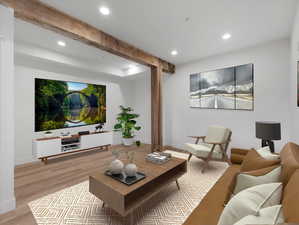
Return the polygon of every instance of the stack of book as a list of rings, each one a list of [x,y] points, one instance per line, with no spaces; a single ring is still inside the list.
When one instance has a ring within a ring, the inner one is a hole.
[[[152,153],[151,153],[146,156],[146,160],[156,164],[162,164],[170,160],[171,156],[171,154],[169,153],[158,152],[154,152]]]

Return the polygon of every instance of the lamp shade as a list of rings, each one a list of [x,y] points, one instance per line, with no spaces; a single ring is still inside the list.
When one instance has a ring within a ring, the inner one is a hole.
[[[267,140],[281,140],[281,127],[280,123],[276,122],[256,122],[256,137],[260,139]]]

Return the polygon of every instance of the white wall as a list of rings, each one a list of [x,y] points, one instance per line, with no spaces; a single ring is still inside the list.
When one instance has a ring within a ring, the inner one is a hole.
[[[294,142],[299,143],[299,138],[298,134],[299,130],[299,108],[297,105],[297,86],[298,88],[297,81],[297,61],[299,61],[299,3],[298,5],[297,12],[294,21],[293,31],[291,37],[290,61],[290,84],[289,82],[290,88],[290,97],[289,102],[290,106],[291,118],[292,123],[291,124],[291,140]]]
[[[16,77],[15,88],[16,92],[15,96],[16,100],[16,136],[18,137],[16,140],[16,156],[15,158],[16,164],[26,163],[35,160],[32,155],[32,140],[43,135],[42,133],[34,133],[34,78],[41,78],[81,82],[97,84],[103,84],[107,86],[107,122],[105,126],[105,130],[112,130],[115,123],[116,116],[119,112],[119,105],[134,106],[135,102],[135,90],[134,81],[124,79],[113,76],[109,76],[102,74],[94,74],[65,66],[56,64],[50,65],[28,59],[26,60],[17,58],[16,61],[17,64],[15,72]],[[94,130],[94,125],[90,126],[87,126],[75,128],[63,129],[54,131],[55,135],[59,135],[61,131],[69,131],[72,133],[76,133],[83,130]],[[114,144],[120,143],[121,139],[119,134],[114,134]],[[138,110],[143,111],[142,106],[140,106]],[[140,139],[145,140],[141,134]]]
[[[136,132],[136,140],[140,140],[141,142],[150,144],[151,142],[151,75],[149,71],[148,71],[134,77],[134,102],[135,100],[133,107],[135,112],[140,115],[139,119],[138,120],[138,125],[142,127],[141,131]]]
[[[15,152],[14,111],[15,107],[14,96],[14,62],[13,58],[14,50],[14,44],[13,40],[14,30],[14,13],[12,9],[9,9],[0,5],[0,77],[0,214],[11,210],[15,208],[14,183],[14,156]]]
[[[255,138],[255,121],[279,121],[282,125],[282,140],[275,142],[277,151],[290,139],[290,133],[289,90],[289,40],[282,40],[268,43],[264,45],[242,50],[227,54],[203,59],[196,62],[179,66],[175,75],[170,75],[164,78],[164,97],[165,131],[164,143],[170,145],[177,147],[182,148],[183,144],[191,140],[186,137],[189,135],[205,135],[208,125],[222,125],[231,128],[233,133],[231,146],[248,148],[260,146],[260,140]],[[189,75],[193,73],[212,70],[237,65],[247,64],[248,63],[254,63],[254,84],[255,100],[254,111],[213,110],[206,109],[190,108],[188,99],[189,89]]]

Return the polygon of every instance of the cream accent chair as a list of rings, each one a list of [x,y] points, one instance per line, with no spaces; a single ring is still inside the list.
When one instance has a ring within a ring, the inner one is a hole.
[[[219,126],[210,126],[208,129],[207,136],[189,136],[192,138],[196,139],[195,144],[186,143],[186,149],[190,154],[188,160],[189,162],[193,155],[205,161],[205,163],[202,169],[202,174],[208,166],[208,161],[222,161],[226,162],[230,165],[232,165],[227,155],[227,151],[229,143],[231,139],[232,131],[227,128]],[[200,139],[202,142],[200,143]]]

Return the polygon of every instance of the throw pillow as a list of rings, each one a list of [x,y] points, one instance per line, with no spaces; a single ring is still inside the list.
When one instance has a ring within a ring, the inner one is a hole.
[[[262,157],[257,151],[253,149],[254,150],[249,151],[249,152],[244,159],[243,163],[242,163],[240,171],[242,172],[246,172],[254,170],[256,170],[264,168],[269,167],[280,164],[280,160],[279,159],[273,160],[268,160]]]
[[[258,154],[264,158],[264,159],[271,160],[278,160],[280,159],[280,155],[279,154],[275,154],[271,153],[269,146],[267,146],[262,148],[261,148],[257,150],[256,150]]]
[[[264,175],[259,175],[261,176],[256,175],[260,172],[262,174],[265,169],[262,169],[245,173],[241,173],[237,175],[236,180],[236,184],[233,193],[233,195],[235,195],[241,191],[248,188],[258,185],[272,183],[280,182],[281,172],[281,167],[272,167],[271,166],[272,170]]]
[[[282,183],[272,183],[270,184],[265,184],[252,187],[244,190],[239,193],[232,198],[228,203],[224,209],[221,215],[219,220],[218,225],[224,225],[233,224],[237,222],[242,218],[248,215],[258,215],[260,210],[263,208],[269,207],[280,204],[282,191]]]
[[[257,224],[255,225],[261,224],[259,225],[271,224],[275,225],[278,224],[283,223],[285,222],[282,210],[282,206],[281,205],[277,205],[275,206],[274,206],[262,209],[259,216],[251,215],[246,216],[236,223],[233,225],[240,225]]]
[[[281,166],[278,165],[274,166],[265,168],[242,173],[240,172],[235,174],[233,179],[228,188],[228,190],[225,201],[224,202],[224,207],[232,197],[236,186],[237,180],[238,175],[240,174],[244,174],[252,176],[257,176],[255,177],[262,176],[263,176],[267,174],[277,168]],[[276,182],[280,182],[281,181],[276,181]],[[282,178],[278,179],[280,180]]]

